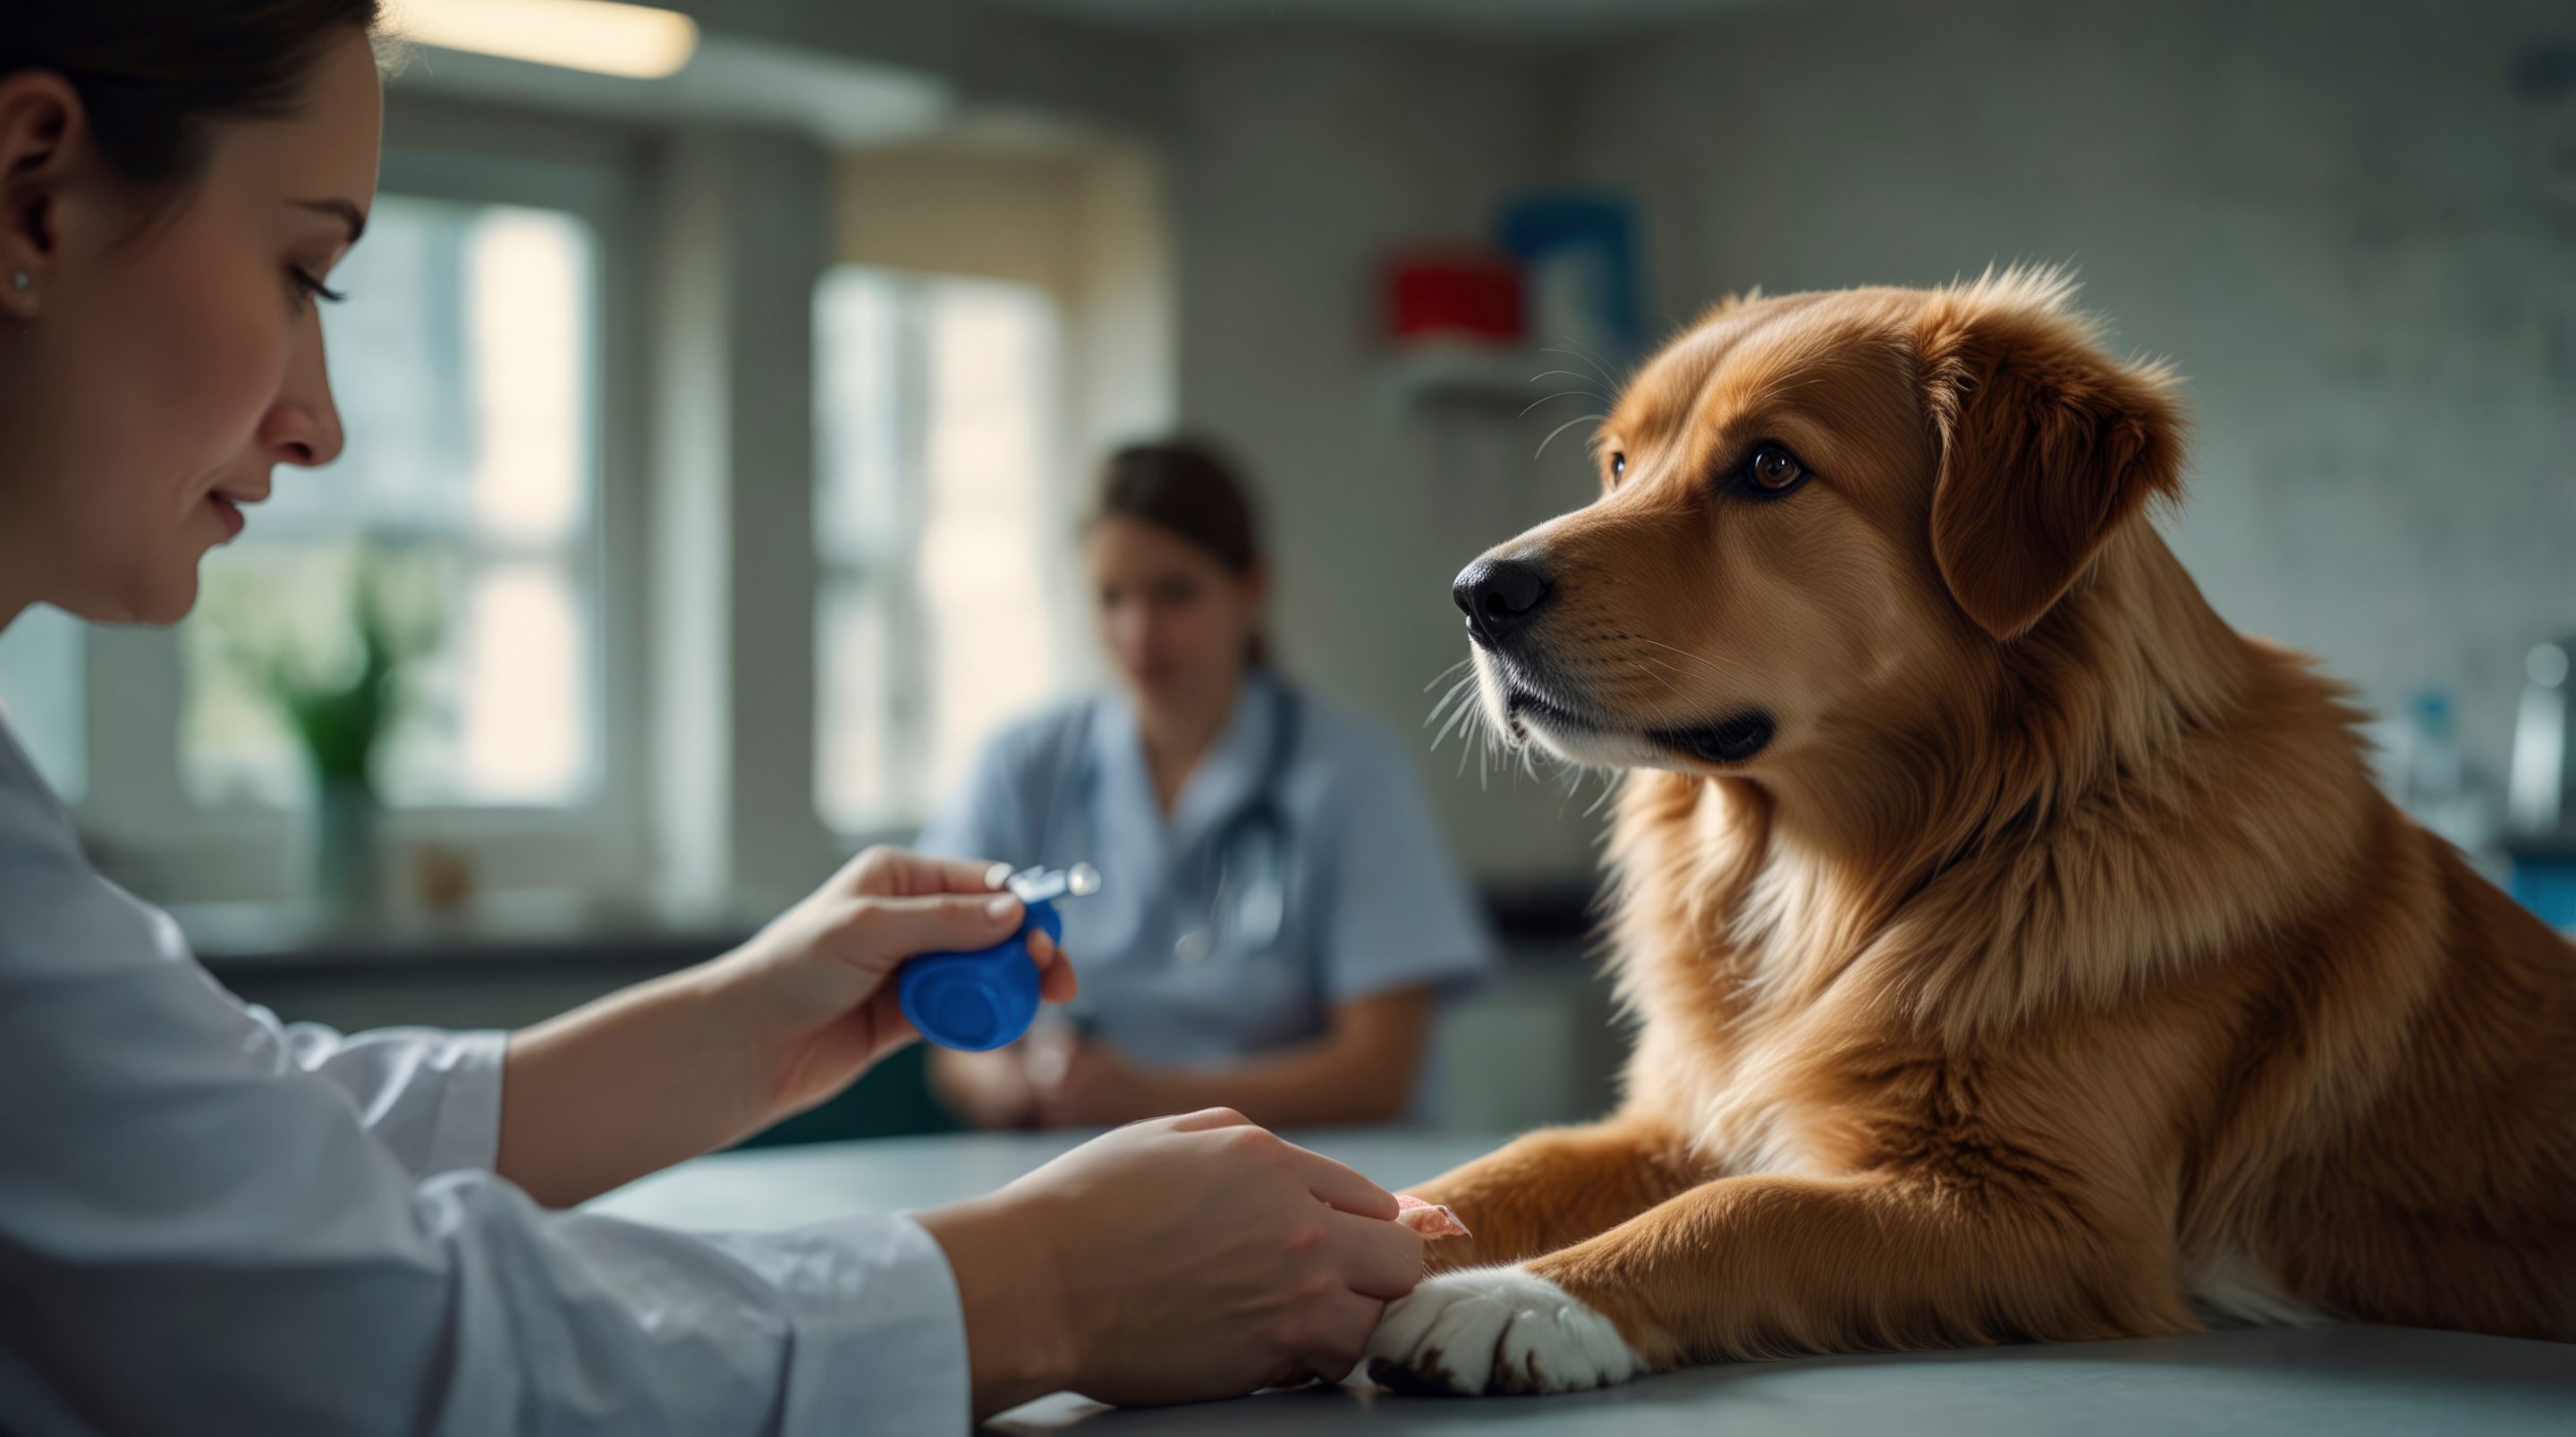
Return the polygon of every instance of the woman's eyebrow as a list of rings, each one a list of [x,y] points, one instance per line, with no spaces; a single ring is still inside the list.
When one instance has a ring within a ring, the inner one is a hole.
[[[292,201],[297,207],[340,218],[348,228],[347,244],[354,246],[365,232],[367,217],[354,203],[345,199],[331,198],[327,199],[303,199]]]

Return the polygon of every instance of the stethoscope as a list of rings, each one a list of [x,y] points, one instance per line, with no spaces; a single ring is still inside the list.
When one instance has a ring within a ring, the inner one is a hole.
[[[1251,794],[1220,825],[1204,847],[1195,890],[1212,894],[1205,919],[1184,929],[1174,943],[1174,959],[1185,965],[1201,964],[1217,954],[1256,956],[1275,949],[1283,932],[1296,877],[1290,820],[1283,798],[1287,774],[1301,736],[1303,703],[1286,683],[1270,684],[1272,719],[1268,745]],[[1073,785],[1091,780],[1087,762],[1096,704],[1085,704],[1080,719],[1064,731],[1047,812],[1038,834],[1042,851],[1061,813],[1086,810],[1067,805]]]

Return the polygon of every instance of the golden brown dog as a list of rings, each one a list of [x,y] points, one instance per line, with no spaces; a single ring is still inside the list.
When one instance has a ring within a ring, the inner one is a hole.
[[[2293,655],[2242,637],[2216,616],[2141,512],[2181,483],[2181,418],[2165,371],[2108,358],[2055,275],[2010,273],[1942,291],[1862,290],[1729,302],[1643,368],[1600,431],[1601,498],[1490,552],[1459,578],[1489,722],[1572,763],[1628,767],[1613,843],[1619,992],[1642,1025],[1620,1112],[1597,1126],[1538,1132],[1417,1190],[1455,1208],[1476,1233],[1433,1250],[1446,1271],[1390,1309],[1371,1345],[1371,1371],[1392,1385],[1469,1392],[1574,1390],[1676,1365],[1784,1354],[2172,1334],[2219,1322],[2357,1319],[2576,1341],[2576,952],[2375,792],[2342,693]]]

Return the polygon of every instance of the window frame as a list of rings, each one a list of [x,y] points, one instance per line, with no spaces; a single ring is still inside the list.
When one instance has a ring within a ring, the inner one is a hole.
[[[390,137],[382,161],[380,192],[460,203],[514,205],[566,213],[587,224],[593,236],[590,490],[582,591],[593,662],[595,783],[586,798],[564,806],[448,805],[388,808],[382,823],[387,853],[395,864],[409,846],[429,841],[468,852],[484,886],[634,895],[651,886],[645,709],[650,617],[642,600],[649,482],[643,366],[647,341],[645,145],[636,131],[551,118],[538,122],[437,102],[388,100]],[[179,634],[92,628],[84,644],[91,773],[77,813],[107,866],[160,902],[292,901],[298,896],[294,852],[295,813],[247,801],[200,805],[183,781],[180,746],[188,679]],[[400,870],[388,874],[389,901],[398,912],[410,902]],[[138,756],[136,761],[99,766],[98,753]],[[331,483],[329,470],[281,482]],[[477,565],[504,557],[477,550]]]
[[[918,541],[925,521],[923,471],[927,450],[926,384],[929,343],[918,296],[928,275],[878,266],[834,263],[818,277],[816,301],[835,274],[852,269],[870,270],[888,284],[893,300],[893,336],[890,377],[896,513],[891,517],[892,539],[867,558],[851,559],[814,544],[816,636],[810,655],[817,697],[811,802],[816,820],[846,843],[906,837],[919,821],[898,811],[849,829],[825,805],[822,694],[833,679],[825,664],[823,608],[828,596],[851,589],[879,596],[887,625],[882,681],[889,696],[885,717],[889,755],[915,754],[927,711],[919,591]],[[825,413],[818,403],[816,414],[815,534],[821,535],[827,478],[822,469],[828,455],[821,428]],[[815,362],[818,401],[825,359],[818,346]],[[888,767],[899,771],[904,765],[898,757]]]
[[[810,806],[815,819],[846,852],[881,842],[909,843],[951,795],[933,790],[899,796],[896,810],[845,828],[825,801],[821,697],[831,680],[822,641],[824,601],[837,592],[865,591],[880,596],[887,624],[885,678],[891,697],[886,717],[892,770],[918,775],[930,754],[929,625],[923,601],[921,551],[930,516],[928,486],[932,352],[927,295],[944,282],[1017,287],[1037,296],[1050,310],[1039,433],[1042,470],[1032,478],[1040,533],[1064,535],[1062,543],[1040,542],[1036,556],[1042,591],[1053,594],[1070,591],[1073,523],[1062,466],[1071,436],[1074,314],[1059,288],[1022,278],[836,259],[817,278],[817,293],[839,271],[867,271],[888,285],[894,301],[892,408],[896,488],[892,538],[866,557],[850,558],[814,544],[816,632],[810,657],[816,697]],[[1091,676],[1072,654],[1079,624],[1057,611],[1030,616],[1049,625],[1048,651],[1059,657],[1054,690]],[[825,495],[823,412],[816,410],[815,532],[820,536]],[[817,349],[818,401],[823,358]]]

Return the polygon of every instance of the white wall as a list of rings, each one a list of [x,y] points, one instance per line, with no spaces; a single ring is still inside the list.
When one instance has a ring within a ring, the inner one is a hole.
[[[1661,311],[1682,318],[1727,289],[1936,282],[2016,258],[2074,262],[2123,343],[2178,360],[2198,416],[2191,493],[2169,536],[2219,609],[2240,626],[2315,652],[2385,713],[2427,681],[2456,689],[2472,759],[2501,771],[2527,646],[2576,627],[2576,94],[2528,77],[2543,46],[2576,47],[2576,16],[2562,3],[2036,3],[1870,3],[1783,5],[1679,34],[1611,47],[1581,65],[1575,167],[1630,186],[1650,203]]]
[[[1471,557],[1546,512],[1582,501],[1583,483],[1526,459],[1549,414],[1456,437],[1470,452],[1444,465],[1438,436],[1399,420],[1385,405],[1375,323],[1378,266],[1390,248],[1427,239],[1482,238],[1501,195],[1545,176],[1554,121],[1548,66],[1533,57],[1458,43],[1258,31],[1196,40],[1175,55],[1178,85],[1172,134],[1182,422],[1235,446],[1262,485],[1278,572],[1277,641],[1289,671],[1428,747],[1426,684],[1467,653],[1459,616],[1446,597],[1451,577]],[[1489,789],[1457,774],[1455,739],[1420,767],[1464,860],[1486,876],[1585,874],[1597,825],[1582,816],[1598,787],[1569,804],[1564,789],[1497,773]],[[1565,444],[1550,459],[1561,467],[1579,446]]]
[[[1268,486],[1283,570],[1280,628],[1290,660],[1316,683],[1408,728],[1428,707],[1420,685],[1464,652],[1443,590],[1458,564],[1539,514],[1585,501],[1576,431],[1540,466],[1523,462],[1537,429],[1489,432],[1463,461],[1439,462],[1436,438],[1388,419],[1370,327],[1375,267],[1394,244],[1484,234],[1497,199],[1534,182],[1605,182],[1634,194],[1645,212],[1650,323],[1676,327],[1728,289],[1937,282],[2013,259],[2073,262],[2123,344],[2178,360],[2197,415],[2191,500],[2167,529],[2215,602],[2239,626],[2315,652],[2385,714],[2426,683],[2454,690],[2472,760],[2501,776],[2525,649],[2576,616],[2576,96],[2533,95],[2533,51],[2576,42],[2564,5],[2515,0],[2477,5],[2278,3],[1824,0],[1735,12],[1686,28],[1543,52],[1308,29],[1217,33],[1170,46],[1182,419],[1237,443]],[[1423,767],[1462,850],[1487,875],[1580,872],[1596,827],[1556,790],[1498,777],[1490,795],[1436,757]]]

